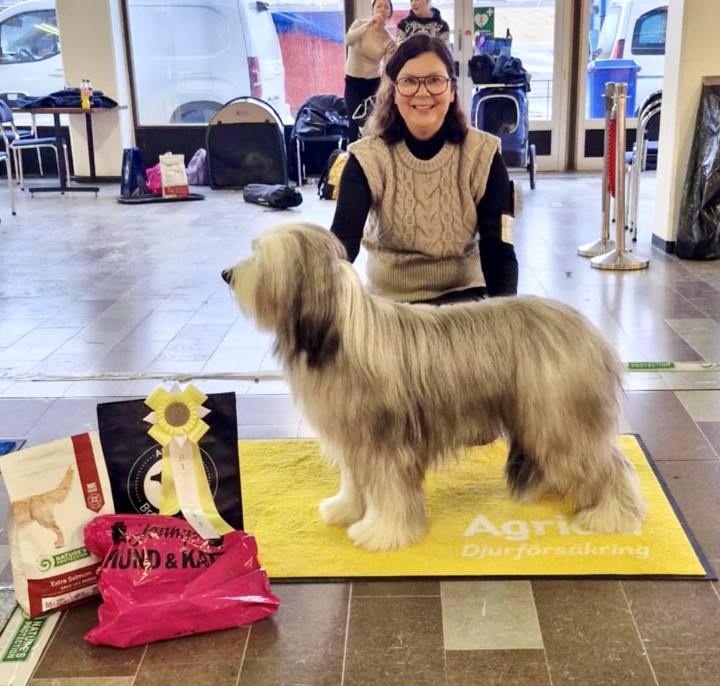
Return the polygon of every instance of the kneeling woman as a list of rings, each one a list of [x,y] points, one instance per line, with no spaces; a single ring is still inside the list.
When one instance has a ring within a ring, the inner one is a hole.
[[[387,63],[377,102],[367,128],[369,135],[348,147],[350,154],[341,179],[337,206],[331,230],[343,243],[352,262],[357,256],[361,243],[368,250],[367,279],[371,292],[397,301],[442,304],[478,299],[485,296],[512,295],[517,292],[518,266],[512,240],[514,208],[513,187],[499,151],[500,139],[470,127],[457,99],[452,56],[442,39],[419,34],[404,41]]]

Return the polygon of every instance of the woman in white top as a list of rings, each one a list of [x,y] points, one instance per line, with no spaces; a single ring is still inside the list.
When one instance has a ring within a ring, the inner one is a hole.
[[[363,112],[361,107],[366,99],[376,93],[379,87],[384,58],[394,49],[394,41],[386,27],[387,22],[394,12],[391,0],[372,0],[372,16],[368,19],[359,19],[353,22],[344,38],[348,49],[347,54],[344,96],[350,120],[350,143],[359,138],[359,128],[369,112]]]

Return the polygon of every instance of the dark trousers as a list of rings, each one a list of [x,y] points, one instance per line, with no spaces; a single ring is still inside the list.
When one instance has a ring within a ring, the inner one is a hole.
[[[359,128],[365,124],[365,118],[360,119],[356,119],[352,116],[365,99],[373,95],[377,92],[380,82],[380,78],[368,79],[345,76],[345,86],[344,97],[347,108],[349,120],[349,143],[356,141],[360,137]]]
[[[446,293],[436,298],[424,301],[416,301],[411,304],[420,304],[447,305],[477,301],[481,300],[486,297],[486,291],[485,287],[473,287],[465,289]]]

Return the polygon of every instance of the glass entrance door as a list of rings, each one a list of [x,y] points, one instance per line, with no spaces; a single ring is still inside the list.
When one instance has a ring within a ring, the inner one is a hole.
[[[560,114],[567,110],[569,54],[569,8],[573,0],[455,0],[454,54],[459,66],[459,94],[474,126],[480,123],[474,115],[473,102],[484,85],[474,82],[486,75],[476,72],[474,79],[467,61],[477,55],[488,54],[495,58],[495,64],[505,56],[518,59],[509,64],[505,75],[512,80],[517,78],[520,67],[526,71],[529,78],[529,89],[526,102],[527,112],[519,112],[529,120],[530,139],[536,146],[538,157],[538,169],[547,171],[563,169],[568,121]],[[484,67],[492,63],[486,60]]]
[[[581,170],[597,170],[602,168],[603,158],[605,115],[604,93],[606,81],[628,83],[626,122],[630,135],[628,145],[633,141],[639,109],[653,98],[653,94],[662,89],[668,12],[668,0],[582,0],[582,12],[578,18],[580,34],[583,38],[577,68],[579,76],[578,100],[582,104],[577,108],[576,145],[575,166]],[[659,132],[659,116],[648,122],[646,133],[656,155]]]

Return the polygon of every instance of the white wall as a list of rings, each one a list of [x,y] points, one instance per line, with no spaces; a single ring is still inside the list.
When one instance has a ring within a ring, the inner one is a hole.
[[[720,25],[720,0],[669,0],[668,27],[661,120],[653,234],[662,241],[674,243],[677,232],[677,223],[688,160],[694,134],[703,76],[720,75],[720,41],[717,36]]]
[[[66,84],[79,87],[83,78],[89,78],[94,88],[101,91],[121,105],[129,106],[129,88],[122,32],[121,0],[56,0],[56,5],[61,36],[63,65]],[[98,176],[120,177],[123,148],[133,146],[133,130],[129,109],[93,115],[93,136],[95,151],[96,172]],[[85,176],[89,175],[85,121],[83,116],[70,116],[70,132],[76,176]]]

